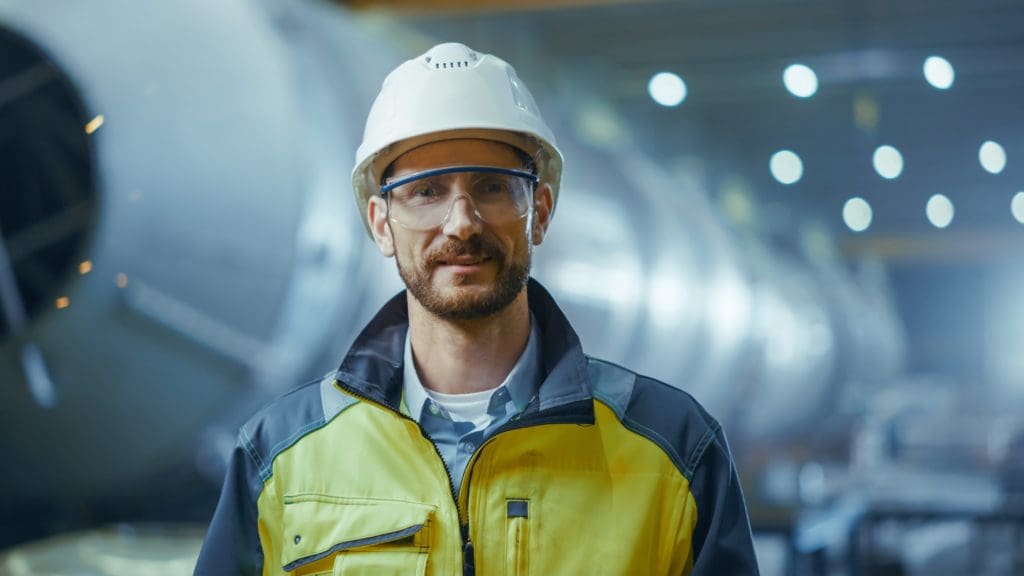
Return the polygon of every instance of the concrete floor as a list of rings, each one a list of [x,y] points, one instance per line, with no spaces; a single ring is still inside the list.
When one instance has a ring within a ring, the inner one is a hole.
[[[0,574],[12,576],[47,575],[58,576],[180,576],[192,574],[205,531],[203,525],[120,524],[88,531],[63,534],[25,544],[0,552]]]

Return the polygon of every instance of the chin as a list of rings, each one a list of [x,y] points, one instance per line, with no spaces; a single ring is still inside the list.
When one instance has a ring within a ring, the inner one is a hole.
[[[411,294],[423,307],[437,317],[453,320],[467,320],[484,318],[495,315],[509,306],[525,288],[529,275],[528,263],[522,265],[514,263],[506,269],[495,266],[489,266],[469,274],[460,274],[438,269],[416,273],[405,269],[398,260],[399,272]]]
[[[453,305],[457,305],[459,301],[466,301],[485,300],[494,295],[496,288],[493,282],[474,282],[464,278],[454,282],[441,285],[435,285],[434,292]]]
[[[429,302],[421,302],[432,312],[437,316],[453,320],[470,320],[490,317],[507,308],[515,298],[502,297],[497,288],[492,282],[485,285],[470,285],[448,286],[439,290],[435,289]]]

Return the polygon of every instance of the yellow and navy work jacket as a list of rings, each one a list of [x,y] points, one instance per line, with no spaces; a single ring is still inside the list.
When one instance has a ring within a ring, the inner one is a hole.
[[[458,495],[438,450],[416,421],[401,413],[403,346],[409,323],[404,292],[391,300],[365,328],[337,371],[278,398],[241,428],[221,496],[195,570],[202,575],[260,574],[477,575],[745,575],[758,574],[744,502],[728,445],[720,426],[686,392],[583,354],[578,338],[548,292],[531,279],[527,296],[540,332],[544,377],[537,393],[523,411],[492,432],[470,457]]]

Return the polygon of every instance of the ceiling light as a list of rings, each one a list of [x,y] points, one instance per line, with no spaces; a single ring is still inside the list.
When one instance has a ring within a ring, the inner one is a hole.
[[[1002,172],[1006,165],[1007,160],[1005,151],[1001,145],[993,141],[986,141],[981,146],[979,150],[979,160],[983,168],[990,173],[995,174]]]
[[[946,228],[952,222],[954,215],[954,207],[949,198],[941,194],[934,194],[928,201],[926,207],[926,214],[928,219],[932,225],[938,228]]]
[[[865,199],[859,197],[855,197],[846,201],[843,207],[843,219],[846,225],[854,232],[861,232],[867,229],[871,225],[873,218],[873,213],[871,207]]]
[[[782,184],[793,184],[801,179],[803,171],[803,165],[799,156],[795,153],[789,150],[781,150],[772,155],[770,159],[770,170],[774,178]]]
[[[1022,224],[1024,224],[1024,191],[1020,191],[1015,194],[1011,202],[1011,213],[1016,220]]]
[[[902,156],[896,148],[888,145],[884,145],[877,148],[873,156],[873,164],[877,173],[884,178],[889,179],[896,179],[902,172],[904,164]]]
[[[683,102],[687,95],[687,90],[686,85],[682,78],[676,74],[669,72],[659,72],[651,77],[648,84],[648,90],[650,95],[658,104],[668,107],[673,107],[677,106]]]
[[[786,68],[783,75],[783,82],[788,91],[794,95],[801,98],[807,98],[814,95],[818,88],[818,80],[814,71],[806,65],[798,64],[793,64]]]
[[[939,56],[930,56],[925,61],[923,67],[924,75],[929,84],[938,89],[945,90],[951,87],[955,78],[955,73],[953,67],[946,59]]]

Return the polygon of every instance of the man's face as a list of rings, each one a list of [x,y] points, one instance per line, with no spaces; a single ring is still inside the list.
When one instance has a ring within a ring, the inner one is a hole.
[[[456,196],[445,220],[436,227],[428,230],[410,230],[388,217],[386,203],[380,198],[371,200],[369,215],[375,238],[384,255],[395,255],[399,273],[410,292],[421,305],[437,317],[452,320],[463,320],[487,317],[504,309],[519,295],[527,283],[531,261],[531,241],[539,243],[550,212],[550,188],[542,184],[536,192],[534,205],[537,213],[496,225],[480,220],[468,196]],[[522,158],[510,147],[498,142],[474,139],[460,139],[427,144],[405,153],[392,164],[390,176],[396,178],[435,168],[457,165],[475,165],[523,170]],[[449,174],[448,181],[454,192],[466,191],[471,173]]]

